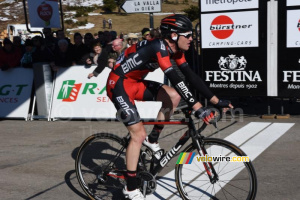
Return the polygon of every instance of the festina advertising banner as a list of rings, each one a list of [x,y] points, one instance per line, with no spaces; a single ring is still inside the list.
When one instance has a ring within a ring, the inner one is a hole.
[[[259,45],[258,33],[259,29],[258,16],[258,11],[246,11],[242,12],[233,12],[221,13],[205,14],[201,14],[201,43],[203,49],[208,48],[225,48],[248,47],[258,47]]]
[[[260,51],[255,51],[247,49],[242,50],[240,49],[229,49],[225,50],[217,49],[213,50],[209,49],[211,50],[206,50],[203,55],[203,64],[205,67],[205,71],[203,72],[203,76],[206,83],[213,92],[218,95],[223,96],[265,96],[267,91],[267,83],[266,76],[267,78],[266,65],[266,59],[261,55]],[[209,56],[204,55],[208,54]]]
[[[278,1],[278,30],[280,30],[278,33],[278,95],[281,97],[300,97],[300,7],[285,7],[285,1]],[[300,6],[300,0],[291,0],[287,1],[287,5]]]
[[[288,10],[287,13],[287,37],[286,35],[287,41],[287,47],[300,47],[300,9],[298,10]]]
[[[300,0],[286,0],[286,5],[289,6],[300,6]]]
[[[259,3],[258,1],[260,0],[201,0],[201,12],[218,11],[231,10],[250,9],[258,8]]]
[[[6,71],[0,71],[0,118],[23,118],[27,119],[29,111],[33,79],[33,69],[17,68],[13,68],[15,69],[10,69]]]
[[[84,66],[73,66],[68,68],[63,68],[58,71],[55,83],[54,93],[51,114],[51,118],[66,118],[70,119],[74,118],[79,119],[115,119],[117,111],[109,98],[106,94],[106,84],[108,76],[111,70],[109,68],[105,68],[103,72],[99,76],[88,79],[87,77],[89,73],[92,73],[96,66],[93,66],[89,68],[85,68]],[[142,119],[143,118],[156,118],[161,106],[161,102],[136,102],[137,108]],[[154,81],[163,82],[163,73],[160,69],[154,72]]]
[[[28,0],[29,17],[30,21],[31,27],[38,27],[57,28],[61,28],[60,16],[59,11],[58,0]]]

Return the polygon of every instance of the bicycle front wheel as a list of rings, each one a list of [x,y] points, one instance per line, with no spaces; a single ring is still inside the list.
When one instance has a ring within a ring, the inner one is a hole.
[[[195,156],[191,164],[177,164],[175,168],[175,176],[177,188],[183,200],[191,199],[206,200],[212,199],[225,200],[233,199],[231,200],[254,200],[256,195],[257,185],[257,180],[254,168],[251,162],[228,162],[221,157],[228,157],[232,158],[236,156],[247,156],[243,151],[233,144],[225,140],[212,138],[204,138],[203,143],[208,157],[216,157],[220,158],[219,161],[212,161],[211,163],[217,175],[216,179],[212,181],[209,177],[203,162],[199,158],[198,150],[191,143],[185,150],[185,152],[195,152]]]
[[[78,152],[75,165],[77,178],[80,185],[84,191],[90,199],[114,199],[118,200],[123,198],[122,190],[125,183],[124,174],[125,169],[126,171],[125,156],[126,147],[124,147],[123,140],[117,136],[107,133],[99,133],[91,136],[86,139],[81,145]]]

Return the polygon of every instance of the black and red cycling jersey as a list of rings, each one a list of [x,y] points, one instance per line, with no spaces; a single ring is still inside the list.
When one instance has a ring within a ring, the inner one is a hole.
[[[139,116],[135,105],[134,100],[145,100],[143,101],[155,100],[157,94],[162,84],[143,80],[148,73],[160,67],[180,95],[188,104],[191,107],[197,103],[197,102],[190,90],[182,79],[173,68],[170,59],[174,59],[177,65],[195,89],[201,92],[205,97],[210,99],[213,95],[204,83],[201,78],[192,71],[185,59],[184,53],[180,51],[173,53],[171,49],[165,41],[161,39],[155,39],[150,41],[144,40],[132,46],[124,51],[119,57],[107,81],[107,94],[114,104],[119,113],[119,119],[121,118],[125,125],[131,125],[140,121]]]
[[[120,55],[113,70],[117,74],[124,77],[139,80],[143,79],[148,73],[160,67],[164,71],[173,66],[172,65],[170,59],[173,58],[178,66],[186,62],[183,52],[179,51],[178,53],[174,54],[169,47],[165,44],[164,40],[157,39],[150,41],[144,40],[126,49],[124,53]]]

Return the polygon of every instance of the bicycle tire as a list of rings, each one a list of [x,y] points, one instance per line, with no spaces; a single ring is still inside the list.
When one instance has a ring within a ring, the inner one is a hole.
[[[214,162],[212,163],[220,179],[215,184],[211,183],[202,162],[198,162],[195,156],[193,160],[192,164],[176,164],[175,171],[176,186],[181,197],[185,200],[201,199],[202,200],[211,199],[230,200],[228,199],[249,200],[254,200],[257,192],[257,180],[255,170],[251,162]],[[246,154],[237,146],[225,140],[214,138],[204,138],[203,141],[204,146],[209,156],[217,156],[221,155],[226,156],[246,156]],[[198,150],[191,143],[183,152],[195,152],[198,156]]]
[[[115,171],[117,169],[121,171],[126,171],[125,156],[126,148],[124,147],[123,140],[119,137],[115,135],[108,133],[99,133],[91,136],[84,140],[79,149],[76,159],[75,163],[76,175],[79,183],[81,187],[87,196],[92,200],[97,199],[123,199],[122,189],[123,189],[125,182],[124,178],[103,175],[106,170],[111,170]]]

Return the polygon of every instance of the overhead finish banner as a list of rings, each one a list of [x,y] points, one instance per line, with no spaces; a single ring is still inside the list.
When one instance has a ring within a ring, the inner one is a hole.
[[[105,68],[103,72],[99,76],[88,79],[87,77],[89,73],[92,73],[96,66],[92,66],[91,68],[86,68],[83,66],[72,66],[68,68],[62,68],[58,71],[55,84],[51,114],[51,118],[84,119],[115,119],[117,111],[109,98],[106,94],[106,84],[108,76],[111,70],[109,68]],[[135,102],[141,118],[156,118],[161,106],[161,102]],[[149,74],[149,79],[160,82],[163,82],[164,76],[162,70],[157,70],[154,72]]]
[[[201,13],[200,19],[201,27],[201,37],[200,41],[201,45],[202,65],[202,74],[203,78],[211,90],[216,94],[222,96],[256,96],[267,96],[267,32],[267,1],[216,1],[208,1],[200,1]]]
[[[33,79],[33,69],[17,68],[13,68],[15,69],[10,69],[6,71],[0,71],[0,118],[22,118],[27,119],[29,111]]]
[[[300,0],[287,0],[286,2],[284,0],[277,2],[279,3],[278,8],[278,26],[279,24],[278,30],[280,30],[278,34],[278,93],[280,97],[300,97]],[[293,5],[295,7],[289,7]]]
[[[60,16],[59,11],[58,0],[28,0],[29,18],[31,27],[38,27],[57,28],[61,28]]]

